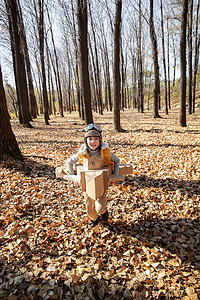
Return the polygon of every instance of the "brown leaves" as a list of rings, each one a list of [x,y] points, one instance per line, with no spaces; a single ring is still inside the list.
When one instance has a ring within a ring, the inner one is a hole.
[[[112,150],[121,157],[124,162],[133,164],[134,173],[126,178],[125,182],[108,187],[108,208],[110,215],[110,226],[100,224],[92,229],[88,228],[88,219],[81,191],[71,183],[55,179],[54,168],[63,165],[66,158],[73,154],[83,140],[81,131],[85,125],[80,120],[73,126],[75,113],[64,119],[55,116],[52,128],[46,128],[41,119],[34,121],[36,129],[19,128],[13,124],[16,136],[24,153],[35,157],[27,159],[23,167],[17,162],[11,161],[2,163],[0,171],[1,181],[1,204],[0,231],[1,235],[0,246],[1,255],[0,264],[1,273],[0,282],[0,299],[19,299],[108,299],[198,299],[200,295],[200,265],[199,180],[200,161],[199,136],[198,132],[191,133],[190,129],[181,130],[175,126],[167,127],[162,120],[142,119],[133,122],[134,116],[127,111],[123,115],[122,120],[124,127],[128,126],[129,132],[117,134],[111,133],[108,115],[95,117],[102,125],[105,140],[110,144]],[[170,118],[163,121],[170,122]],[[151,123],[152,129],[148,129]]]

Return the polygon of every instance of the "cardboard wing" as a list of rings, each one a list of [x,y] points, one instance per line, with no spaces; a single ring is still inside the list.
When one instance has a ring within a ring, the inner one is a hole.
[[[119,175],[115,175],[111,174],[113,169],[109,167],[101,169],[103,163],[105,162],[100,159],[96,158],[94,160],[90,160],[88,167],[90,167],[90,170],[84,171],[83,166],[78,165],[76,169],[77,171],[77,175],[69,175],[67,169],[60,167],[56,168],[56,178],[62,178],[65,180],[69,180],[80,184],[83,192],[87,192],[88,196],[96,200],[101,197],[108,187],[111,182],[123,181],[125,175],[130,174],[134,171],[131,165],[120,165],[119,170]],[[91,169],[95,166],[100,169]]]
[[[66,168],[61,167],[57,167],[56,170],[56,178],[64,178],[64,174],[65,175],[69,174]]]
[[[119,175],[122,176],[126,175],[131,174],[133,173],[133,169],[132,165],[130,165],[120,164],[119,169]]]
[[[109,177],[109,185],[112,181],[112,183],[119,181],[124,181],[124,176],[116,175],[112,175],[112,173]]]
[[[70,175],[67,170],[66,168],[61,167],[57,167],[56,170],[56,178],[61,178],[65,180],[68,180],[79,183],[80,185],[80,176],[76,175]]]

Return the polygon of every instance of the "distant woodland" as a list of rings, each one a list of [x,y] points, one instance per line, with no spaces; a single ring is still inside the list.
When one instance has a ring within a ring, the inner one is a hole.
[[[135,108],[141,113],[146,109],[152,109],[152,117],[160,118],[159,109],[164,106],[166,115],[171,107],[171,94],[173,89],[178,81],[178,100],[180,104],[180,126],[186,127],[186,109],[189,114],[195,113],[195,104],[198,75],[200,37],[199,28],[199,0],[186,1],[140,0],[136,1],[124,0],[109,1],[105,0],[79,0],[75,1],[53,0],[0,0],[0,23],[1,29],[0,36],[1,64],[3,83],[10,114],[18,117],[21,125],[31,127],[31,121],[43,113],[45,124],[50,124],[50,116],[58,114],[63,117],[65,112],[78,111],[80,117],[87,123],[93,122],[93,110],[101,115],[105,110],[113,111],[113,126],[115,130],[121,131],[120,118],[120,110]]]

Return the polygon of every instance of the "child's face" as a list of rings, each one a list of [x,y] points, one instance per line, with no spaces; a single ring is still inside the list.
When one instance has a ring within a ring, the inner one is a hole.
[[[99,147],[100,143],[99,137],[93,136],[95,137],[91,136],[93,137],[88,137],[87,140],[88,147],[93,151],[94,151]]]

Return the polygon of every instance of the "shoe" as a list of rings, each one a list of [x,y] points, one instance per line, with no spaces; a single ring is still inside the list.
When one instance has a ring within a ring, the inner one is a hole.
[[[89,226],[90,227],[94,227],[99,223],[100,219],[99,215],[98,217],[95,221],[91,220],[92,221],[88,224]]]
[[[102,222],[107,222],[108,221],[108,217],[109,215],[107,210],[105,213],[101,215],[102,219]]]

